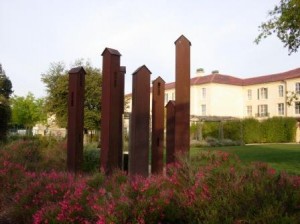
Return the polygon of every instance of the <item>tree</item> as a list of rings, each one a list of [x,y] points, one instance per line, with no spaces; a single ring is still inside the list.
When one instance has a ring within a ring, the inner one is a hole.
[[[10,80],[6,75],[4,69],[3,71],[2,66],[0,63],[0,141],[6,140],[5,139],[7,134],[8,128],[8,124],[10,120],[11,115],[11,111],[9,103],[9,98],[13,91],[12,90],[12,84]]]
[[[299,94],[298,92],[290,91],[286,91],[286,101],[288,106],[292,106],[293,103],[297,102],[299,98]]]
[[[43,122],[42,123],[46,121],[46,113],[44,109],[44,107],[45,103],[43,98],[35,98],[33,94],[29,92],[27,96],[25,97],[19,96],[15,96],[11,99],[12,109],[12,123],[15,125],[26,128],[27,132],[30,133],[33,126],[39,122]]]
[[[63,127],[67,127],[67,112],[68,108],[67,104],[68,94],[68,70],[66,70],[64,63],[60,62],[56,63],[52,63],[47,73],[42,75],[42,81],[45,83],[47,91],[46,104],[46,110],[50,113],[56,115],[56,120],[59,126]],[[85,90],[84,113],[84,127],[89,130],[97,130],[100,128],[101,108],[101,94],[102,76],[99,69],[92,67],[89,62],[83,63],[83,60],[77,60],[72,67],[77,66],[83,66],[86,72],[85,81]]]
[[[287,47],[290,54],[297,51],[300,45],[300,0],[280,0],[279,5],[276,5],[272,11],[268,12],[268,16],[271,17],[268,21],[262,23],[259,27],[260,34],[258,36],[254,41],[258,44],[263,39],[275,33],[280,40],[284,43],[284,47]]]

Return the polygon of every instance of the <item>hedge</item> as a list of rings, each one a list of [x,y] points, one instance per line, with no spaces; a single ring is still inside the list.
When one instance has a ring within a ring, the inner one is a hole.
[[[230,139],[235,141],[239,141],[241,140],[245,143],[273,143],[294,142],[296,135],[296,126],[297,122],[295,118],[287,117],[273,117],[260,121],[253,118],[248,118],[240,120],[230,121],[225,121],[223,124],[223,136],[220,135],[220,122],[205,122],[202,126],[202,132],[203,138],[211,137],[216,138],[221,138]]]

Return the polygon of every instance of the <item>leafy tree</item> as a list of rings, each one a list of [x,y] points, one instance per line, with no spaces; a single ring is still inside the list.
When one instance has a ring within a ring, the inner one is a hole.
[[[271,17],[268,21],[262,23],[259,27],[260,34],[258,36],[255,41],[257,44],[263,39],[275,33],[280,40],[284,43],[284,47],[288,47],[289,54],[297,51],[300,45],[300,0],[280,0],[279,5],[276,5],[272,11],[268,12],[268,16]]]
[[[29,94],[25,97],[19,96],[15,96],[11,99],[12,107],[12,123],[19,126],[24,127],[26,128],[28,132],[30,132],[32,128],[36,123],[41,122],[45,122],[46,120],[46,113],[44,109],[44,107],[45,103],[43,98],[38,98],[36,99],[32,93],[27,93]]]
[[[48,112],[56,115],[56,120],[59,126],[63,127],[67,127],[68,93],[68,69],[67,71],[63,62],[59,62],[57,63],[52,63],[47,73],[42,75],[42,81],[45,83],[48,94],[46,98],[46,109]],[[101,102],[100,104],[101,93],[102,77],[99,69],[92,67],[89,62],[83,63],[83,60],[77,60],[73,66],[83,66],[86,72],[85,81],[85,91],[84,114],[84,127],[89,130],[98,130],[100,127],[100,120]]]
[[[11,111],[9,103],[9,98],[13,91],[12,90],[12,84],[10,80],[6,75],[4,69],[3,71],[2,66],[0,63],[0,141],[6,140],[5,139],[7,134],[8,128],[8,124],[10,120],[11,115]]]
[[[286,97],[287,105],[290,106],[295,102],[298,101],[299,97],[299,93],[292,91],[287,91],[286,93]]]

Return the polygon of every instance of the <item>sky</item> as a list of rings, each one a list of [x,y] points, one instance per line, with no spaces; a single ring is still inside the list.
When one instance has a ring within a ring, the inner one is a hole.
[[[243,78],[270,74],[282,72],[300,67],[300,52],[289,55],[287,50],[276,36],[269,37],[257,45],[253,41],[259,33],[258,27],[262,22],[267,20],[267,14],[280,0],[212,0],[208,1],[192,0],[59,0],[0,0],[0,62],[12,82],[15,95],[24,96],[30,91],[37,97],[43,97],[47,94],[46,89],[41,80],[41,75],[47,72],[51,63],[61,61],[65,63],[68,70],[77,59],[87,60],[95,67],[102,69],[102,58],[101,54],[106,47],[114,48],[122,54],[121,65],[126,66],[127,70],[125,85],[125,93],[131,93],[132,74],[139,66],[146,65],[152,73],[151,80],[160,76],[167,82],[173,82],[175,78],[175,48],[174,41],[182,34],[191,41],[191,76],[193,77],[197,68],[203,68],[206,74],[210,74],[212,70],[218,70],[222,74]]]

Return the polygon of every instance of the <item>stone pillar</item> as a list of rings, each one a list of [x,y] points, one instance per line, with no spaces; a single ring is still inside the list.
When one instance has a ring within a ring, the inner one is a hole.
[[[67,139],[67,167],[69,171],[76,172],[80,171],[82,165],[83,157],[83,142],[84,120],[84,99],[85,77],[86,73],[82,66],[73,68],[69,71],[69,82],[68,105],[68,116]]]
[[[150,77],[151,73],[149,69],[144,65],[139,68],[133,73],[132,94],[132,107],[130,131],[130,140],[129,163],[129,174],[132,176],[139,175],[144,177],[148,177],[149,171],[149,130],[150,108]]]
[[[154,174],[161,174],[163,171],[163,160],[164,138],[164,99],[165,85],[165,81],[160,77],[159,77],[153,81],[152,92],[152,142],[151,147],[152,151],[151,168],[151,172]]]
[[[176,153],[189,154],[190,142],[190,128],[189,130],[190,124],[190,49],[191,43],[186,37],[182,35],[175,41],[176,51],[176,71],[175,69],[176,77],[176,81],[175,85],[176,97],[175,122],[176,120],[175,131],[175,149]]]
[[[121,104],[123,96],[121,96],[121,92],[123,91],[124,87],[121,83],[122,77],[120,70],[120,58],[121,54],[116,50],[108,48],[105,48],[102,54],[103,58],[102,81],[102,100],[101,123],[101,158],[100,156],[101,164],[101,168],[106,174],[110,174],[115,169],[121,169],[120,158],[122,158],[122,145],[120,145],[120,140],[122,137],[122,131],[120,131],[120,124],[122,117],[122,108]]]
[[[175,101],[172,101],[172,100],[168,102],[166,106],[167,112],[166,132],[166,161],[167,165],[175,162]]]

